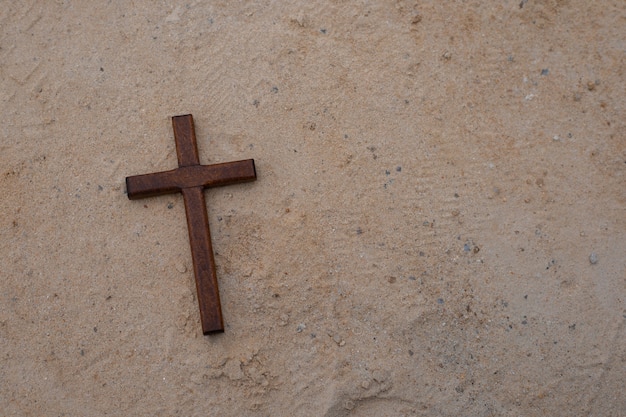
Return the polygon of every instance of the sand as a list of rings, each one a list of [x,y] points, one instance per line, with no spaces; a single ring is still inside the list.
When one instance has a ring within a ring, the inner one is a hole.
[[[0,408],[2,416],[621,416],[626,411],[626,64],[626,4],[621,1],[554,0],[458,1],[108,1],[3,1],[0,13]],[[125,177],[177,167],[171,116],[192,113],[202,164],[255,158],[258,181],[205,191],[226,328],[222,335],[202,336],[182,196],[168,195],[130,202],[125,193]]]

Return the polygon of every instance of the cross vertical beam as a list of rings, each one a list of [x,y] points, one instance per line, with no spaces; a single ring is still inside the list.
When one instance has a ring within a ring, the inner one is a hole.
[[[253,159],[210,165],[200,165],[192,114],[172,117],[172,122],[174,133],[179,167],[173,170],[127,177],[126,180],[128,199],[135,199],[179,192],[182,193],[185,205],[187,221],[203,334],[224,332],[223,320],[206,206],[203,189],[207,188],[256,180],[256,171]]]

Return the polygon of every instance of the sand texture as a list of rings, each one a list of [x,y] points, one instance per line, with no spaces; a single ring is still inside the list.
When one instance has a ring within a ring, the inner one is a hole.
[[[252,417],[625,416],[626,408],[626,2],[605,0],[323,1],[2,1],[0,13],[0,416],[203,416]],[[124,177],[176,168],[177,158],[170,117],[190,113],[194,116],[201,163],[207,164],[255,158],[258,181],[205,190],[226,329],[222,335],[202,336],[183,198],[178,194],[129,201]]]

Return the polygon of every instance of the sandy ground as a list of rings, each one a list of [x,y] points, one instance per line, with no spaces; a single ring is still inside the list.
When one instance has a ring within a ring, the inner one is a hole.
[[[625,416],[626,412],[626,4],[622,1],[555,0],[453,1],[57,1],[1,2],[0,19],[0,415],[11,416]],[[223,335],[202,336],[183,203],[180,194],[129,202],[125,193],[124,177],[177,167],[170,116],[193,113],[203,164],[255,158],[258,181],[206,191],[226,327]]]

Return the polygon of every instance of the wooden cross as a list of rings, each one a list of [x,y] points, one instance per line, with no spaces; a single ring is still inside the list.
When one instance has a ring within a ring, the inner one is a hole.
[[[128,198],[132,200],[141,198],[181,192],[184,200],[198,297],[203,334],[223,332],[224,328],[209,227],[207,212],[203,189],[207,188],[256,180],[255,164],[253,159],[211,165],[200,165],[192,115],[172,116],[173,127],[179,168],[173,170],[127,177],[126,182]]]

